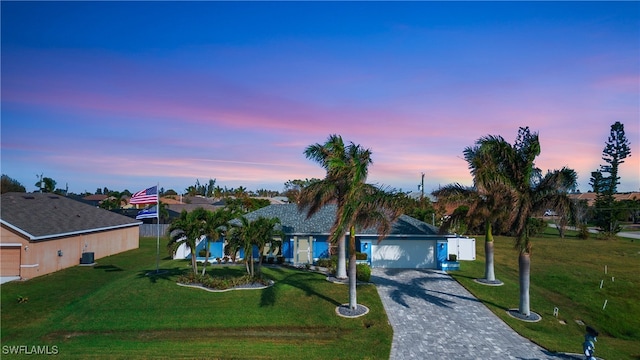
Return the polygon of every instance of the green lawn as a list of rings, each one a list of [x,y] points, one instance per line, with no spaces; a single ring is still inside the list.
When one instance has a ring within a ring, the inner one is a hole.
[[[640,359],[640,241],[627,239],[607,240],[592,239],[580,240],[572,232],[565,240],[557,237],[557,230],[549,229],[543,236],[533,239],[533,253],[531,259],[531,309],[544,317],[539,323],[526,323],[512,318],[505,313],[507,309],[519,307],[517,253],[513,247],[513,238],[496,237],[495,248],[496,277],[504,282],[504,287],[490,287],[477,284],[473,279],[484,277],[484,241],[482,236],[477,237],[477,260],[472,262],[461,262],[461,271],[451,272],[453,276],[510,326],[524,336],[552,351],[581,353],[584,327],[577,324],[576,319],[594,327],[600,332],[596,346],[596,356],[608,359]],[[557,320],[553,315],[555,306],[559,309]],[[601,280],[604,286],[600,290]],[[607,303],[603,311],[605,299]]]
[[[358,287],[358,302],[369,307],[371,312],[363,317],[352,319],[339,318],[335,313],[336,306],[348,302],[348,287],[327,282],[321,274],[285,268],[263,268],[265,276],[275,280],[275,286],[262,290],[246,290],[217,293],[177,286],[175,280],[180,273],[188,270],[188,262],[163,259],[159,268],[169,270],[165,275],[154,277],[145,276],[147,272],[155,270],[156,239],[141,239],[140,249],[98,260],[96,267],[75,267],[27,281],[4,284],[1,288],[1,328],[2,358],[10,358],[7,347],[16,345],[56,347],[59,356],[66,359],[105,358],[137,358],[280,359],[289,358],[320,359],[389,359],[392,331],[374,285],[367,285]],[[210,273],[218,272],[243,274],[243,267],[211,267]],[[19,304],[18,297],[28,298],[27,302]]]
[[[169,272],[159,277],[147,277],[145,273],[155,270],[155,239],[141,239],[140,249],[98,260],[96,267],[75,267],[28,281],[4,284],[1,288],[1,330],[2,358],[13,358],[6,353],[8,346],[55,346],[60,358],[130,358],[319,359],[389,359],[392,332],[374,286],[359,286],[358,301],[369,307],[372,312],[355,320],[335,316],[335,307],[348,301],[348,286],[329,283],[319,274],[285,268],[264,268],[265,275],[277,281],[274,286],[264,290],[249,290],[214,293],[176,286],[175,280],[180,273],[189,270],[187,262],[164,259],[159,266]],[[558,239],[556,231],[550,229],[547,234],[533,240],[531,291],[531,309],[544,317],[539,323],[525,323],[509,317],[505,310],[518,307],[517,254],[513,248],[512,238],[497,237],[495,245],[496,276],[506,284],[502,288],[478,285],[472,280],[484,276],[484,254],[482,237],[477,238],[477,261],[462,262],[460,271],[451,274],[516,331],[551,351],[580,353],[584,327],[577,324],[576,319],[593,326],[601,332],[595,354],[606,359],[640,359],[640,242],[627,239],[609,240],[578,240],[573,233],[567,239]],[[210,270],[225,274],[242,273],[244,269],[236,267],[216,267]],[[554,306],[559,308],[558,320],[553,315]],[[28,298],[27,302],[19,304],[18,297]]]

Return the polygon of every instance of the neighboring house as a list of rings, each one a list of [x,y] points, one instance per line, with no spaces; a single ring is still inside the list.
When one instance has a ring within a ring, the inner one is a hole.
[[[102,202],[109,197],[107,195],[99,194],[92,194],[94,195],[89,195],[82,198],[82,201],[90,205],[98,207]]]
[[[595,205],[596,197],[597,199],[597,194],[593,192],[587,192],[585,193],[573,193],[569,194],[569,198],[577,200],[586,200],[588,205],[591,206]],[[628,192],[626,193],[617,193],[613,195],[615,200],[615,201],[630,200],[636,200],[640,199],[640,192]]]
[[[356,250],[368,254],[368,262],[372,267],[389,268],[423,268],[432,269],[441,268],[442,262],[446,261],[449,254],[457,254],[459,260],[475,260],[475,239],[463,238],[453,235],[439,235],[436,227],[403,214],[394,222],[391,233],[379,243],[375,229],[366,229],[356,234]],[[330,245],[328,241],[330,230],[335,220],[336,205],[325,206],[313,216],[307,219],[306,212],[299,212],[296,204],[280,204],[265,207],[245,215],[250,221],[260,217],[273,218],[280,218],[281,228],[285,236],[281,252],[288,262],[298,265],[310,264],[319,259],[329,257]],[[213,243],[212,257],[219,257],[223,243]],[[198,250],[202,247],[204,242],[200,242]],[[186,255],[183,251],[182,258]]]
[[[82,263],[88,264],[103,257],[138,248],[139,244],[139,221],[62,196],[49,193],[6,193],[1,196],[0,232],[1,276],[14,276],[26,279],[47,274]]]

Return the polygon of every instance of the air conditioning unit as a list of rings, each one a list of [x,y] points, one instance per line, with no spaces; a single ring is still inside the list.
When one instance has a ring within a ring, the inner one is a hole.
[[[80,261],[81,264],[93,264],[94,262],[94,252],[84,252],[86,253],[82,253],[82,257]]]

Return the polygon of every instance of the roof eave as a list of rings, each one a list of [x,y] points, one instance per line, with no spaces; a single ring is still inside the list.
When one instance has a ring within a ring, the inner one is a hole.
[[[95,232],[114,230],[129,227],[138,226],[144,223],[140,222],[131,223],[99,228],[89,229],[70,232],[54,234],[50,234],[41,236],[36,236],[25,231],[3,220],[0,220],[1,223],[10,228],[25,236],[30,241],[39,241],[57,238],[77,235]]]

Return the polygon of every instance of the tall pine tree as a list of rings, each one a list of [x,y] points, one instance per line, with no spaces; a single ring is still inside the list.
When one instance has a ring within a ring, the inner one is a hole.
[[[616,193],[620,178],[618,175],[619,166],[623,163],[625,158],[631,156],[630,144],[625,135],[623,123],[615,122],[611,127],[609,138],[604,148],[602,158],[607,164],[601,165],[598,171],[592,172],[591,183],[593,190],[597,195],[595,205],[595,223],[602,232],[609,236],[613,235],[620,231],[618,205],[613,196]]]

